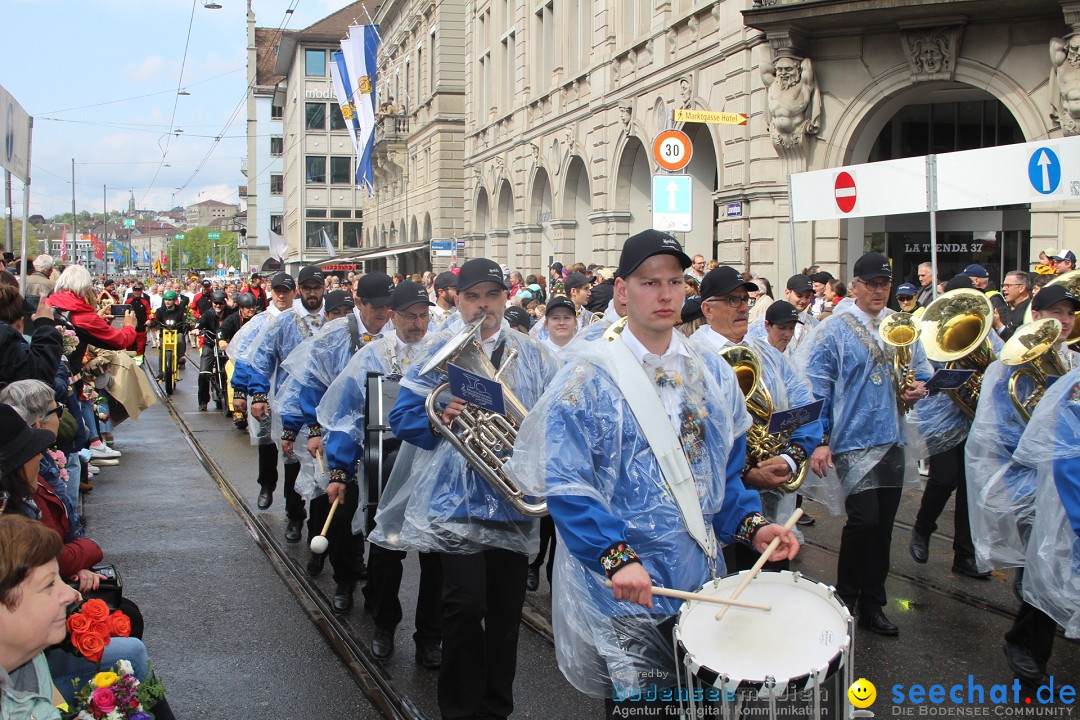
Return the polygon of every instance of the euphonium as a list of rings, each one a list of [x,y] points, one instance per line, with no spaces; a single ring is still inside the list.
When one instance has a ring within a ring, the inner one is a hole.
[[[971,289],[958,289],[943,294],[928,305],[922,315],[922,342],[928,359],[944,364],[947,369],[971,369],[975,373],[959,388],[947,391],[954,402],[970,418],[974,417],[984,372],[995,357],[988,338],[993,322],[993,307],[989,299],[981,292]]]
[[[760,361],[757,355],[751,348],[736,344],[719,351],[720,356],[732,366],[745,399],[747,410],[753,422],[747,434],[747,467],[754,467],[760,462],[779,455],[789,445],[792,431],[771,434],[768,429],[774,407],[771,395],[764,383]],[[806,476],[808,463],[804,462],[799,464],[793,476],[776,488],[785,492],[794,492],[801,486]]]
[[[1057,277],[1047,283],[1047,286],[1059,284],[1065,285],[1069,293],[1076,297],[1080,297],[1080,270],[1073,270]],[[1068,346],[1076,348],[1080,345],[1080,311],[1075,313],[1074,324],[1069,336],[1064,340]],[[1032,309],[1029,302],[1024,318],[1025,325],[1033,321]]]
[[[1061,323],[1055,318],[1045,318],[1021,326],[1005,344],[1001,351],[1000,358],[1002,364],[1009,366],[1025,365],[1015,370],[1008,384],[1008,391],[1011,402],[1025,423],[1029,421],[1036,405],[1041,399],[1048,385],[1049,377],[1063,375],[1068,371],[1055,348],[1062,329]],[[1020,378],[1027,376],[1036,386],[1026,398],[1021,396],[1017,386]]]
[[[503,384],[503,395],[506,412],[504,416],[469,404],[449,426],[445,425],[435,407],[436,400],[450,385],[444,382],[432,391],[426,400],[426,412],[433,426],[465,459],[475,472],[482,476],[499,495],[518,512],[529,517],[540,517],[547,514],[546,502],[530,503],[503,466],[511,455],[518,430],[527,413],[526,408],[507,386]],[[516,351],[510,350],[503,359],[501,368],[497,371],[477,340],[483,317],[467,326],[445,344],[420,371],[422,375],[436,369],[446,373],[446,367],[452,363],[473,373],[497,381],[500,375],[513,361]]]
[[[920,328],[910,313],[896,312],[886,317],[879,327],[879,334],[885,343],[894,348],[892,363],[897,404],[902,414],[906,413],[913,407],[913,403],[908,403],[902,399],[902,395],[910,389],[915,382],[914,374],[910,366],[912,354],[911,346],[919,339]]]

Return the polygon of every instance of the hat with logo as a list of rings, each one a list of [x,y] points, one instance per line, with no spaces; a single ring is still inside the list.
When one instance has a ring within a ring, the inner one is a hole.
[[[892,268],[887,258],[881,253],[866,253],[857,260],[854,266],[854,277],[864,280],[880,278],[892,279]]]
[[[989,276],[987,271],[981,264],[970,264],[964,269],[963,274],[973,278],[988,278]]]
[[[576,317],[577,309],[573,302],[569,300],[566,296],[553,296],[548,302],[546,306],[546,314],[550,314],[553,309],[562,308],[569,310]]]
[[[798,293],[808,292],[813,292],[813,284],[811,279],[807,276],[803,274],[797,274],[792,276],[787,280],[786,289]]]
[[[766,322],[772,325],[801,322],[798,312],[794,305],[785,301],[781,300],[771,303],[768,307],[765,314]]]
[[[508,290],[499,264],[487,258],[476,258],[468,261],[462,265],[458,277],[457,292],[463,292],[478,284],[488,282],[494,283],[503,289]]]
[[[417,304],[423,304],[427,306],[433,305],[428,295],[426,290],[421,284],[410,281],[403,281],[394,288],[392,294],[392,309],[399,312],[405,310]]]
[[[567,276],[564,282],[564,286],[567,291],[588,286],[590,283],[588,278],[583,274],[579,272],[573,272]]]
[[[206,288],[211,287],[212,283],[211,279],[204,278],[201,282],[202,287]]]
[[[690,257],[686,255],[677,239],[669,234],[653,229],[647,229],[628,238],[622,249],[618,268],[615,277],[626,278],[634,272],[643,262],[654,255],[665,254],[674,256],[679,262],[683,271],[692,264]]]
[[[1052,256],[1054,260],[1063,260],[1068,261],[1075,266],[1076,262],[1076,257],[1073,252],[1065,249],[1061,249]]]
[[[350,308],[354,307],[354,302],[350,293],[342,290],[334,290],[326,294],[324,301],[324,312],[329,313],[334,310],[344,306]]]
[[[434,280],[434,288],[437,290],[457,287],[458,281],[458,277],[453,272],[445,271],[437,275]]]
[[[905,296],[914,297],[917,293],[916,287],[910,283],[902,283],[896,290],[894,294],[898,297]]]
[[[365,304],[375,307],[385,307],[392,304],[392,295],[395,287],[390,276],[382,272],[374,271],[365,274],[357,281],[356,294]]]
[[[297,280],[297,284],[302,286],[306,283],[313,282],[324,283],[324,277],[321,269],[315,266],[309,265],[300,269]]]
[[[757,285],[752,282],[744,280],[740,273],[734,268],[727,266],[720,266],[708,272],[701,281],[700,290],[700,297],[704,300],[727,295],[742,287],[750,291],[755,291],[759,289]]]
[[[271,280],[271,289],[281,287],[292,291],[296,291],[296,281],[286,272],[282,271],[274,274]]]
[[[1048,284],[1041,289],[1031,300],[1031,306],[1032,310],[1042,311],[1062,301],[1067,301],[1071,303],[1073,307],[1073,311],[1080,311],[1080,299],[1070,293],[1067,287],[1063,284]]]
[[[511,326],[520,326],[530,330],[533,323],[533,319],[527,311],[520,307],[516,306],[508,307],[504,312],[504,316]]]

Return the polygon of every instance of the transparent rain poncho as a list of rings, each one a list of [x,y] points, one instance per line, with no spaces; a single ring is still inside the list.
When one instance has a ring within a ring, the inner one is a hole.
[[[1023,583],[1024,598],[1064,627],[1066,638],[1080,639],[1080,369],[1074,369],[1055,382],[1038,404],[1014,455],[1015,461],[1038,472],[1033,504],[1034,516],[1026,552],[1026,568]]]
[[[853,311],[854,303],[837,309],[832,316],[819,324],[796,352],[793,363],[804,370],[812,386],[815,398],[826,400],[822,415],[828,429],[828,441],[836,468],[827,472],[826,481],[835,476],[836,480],[808,488],[805,494],[837,513],[843,509],[843,500],[849,495],[879,487],[882,473],[871,472],[893,446],[907,447],[911,444],[905,421],[898,409],[892,365],[892,347],[878,345],[878,337],[863,326]],[[912,343],[911,366],[917,380],[926,382],[933,373],[920,342]],[[918,487],[919,481],[916,460],[924,450],[910,448],[905,454],[905,487]],[[879,316],[882,320],[893,312],[886,307]]]
[[[808,340],[811,333],[821,323],[818,319],[812,316],[807,311],[799,313],[801,323],[796,325],[795,333],[783,354],[789,358],[793,358],[800,347]],[[763,314],[749,325],[746,338],[767,341],[767,330],[765,326],[765,318]]]
[[[499,548],[530,554],[538,526],[537,520],[520,515],[481,477],[469,469],[464,457],[440,436],[433,452],[417,454],[412,467],[415,482],[407,484],[409,497],[390,496],[390,487],[383,495],[389,505],[406,504],[398,548],[454,553],[470,553],[487,548]],[[558,365],[554,355],[538,341],[511,329],[504,319],[498,339],[505,343],[503,365],[512,350],[517,351],[499,380],[530,409],[549,385]],[[419,374],[426,362],[465,326],[460,317],[455,315],[442,331],[426,339],[401,383],[402,388],[424,398],[448,379],[446,373],[436,369],[424,375]],[[452,398],[447,390],[436,402],[440,410]],[[402,464],[400,457],[395,469]]]
[[[265,311],[255,315],[252,319],[245,323],[233,337],[226,350],[226,354],[237,366],[241,363],[249,365],[248,361],[257,345],[262,333],[280,313]],[[274,444],[274,436],[272,428],[272,419],[265,415],[262,421],[256,421],[253,417],[248,424],[249,437],[253,445]]]
[[[665,681],[654,673],[674,671],[672,638],[656,625],[678,612],[681,601],[654,595],[654,610],[614,599],[597,557],[572,556],[566,533],[569,527],[592,527],[593,520],[580,521],[561,515],[558,509],[585,501],[603,518],[617,518],[624,541],[636,551],[655,585],[690,591],[699,589],[711,577],[707,557],[686,530],[678,507],[666,487],[657,461],[615,379],[606,340],[575,344],[564,354],[565,365],[552,382],[551,388],[529,414],[519,434],[510,467],[527,493],[547,496],[559,534],[552,599],[556,651],[561,671],[579,691],[595,697],[610,696],[613,686],[628,690]],[[722,528],[719,513],[732,511],[737,496],[759,511],[758,493],[741,488],[732,498],[732,506],[725,508],[727,470],[735,440],[751,425],[733,370],[715,353],[700,354],[684,340],[687,352],[683,382],[679,385],[686,416],[697,418],[704,440],[689,454],[706,526],[713,526],[720,542],[732,542],[737,520]],[[724,574],[722,554],[717,560],[717,574]]]

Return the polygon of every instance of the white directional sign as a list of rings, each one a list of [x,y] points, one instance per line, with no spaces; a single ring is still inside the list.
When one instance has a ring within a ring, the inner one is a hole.
[[[1054,201],[1080,198],[1080,137],[1070,137],[937,155],[936,159],[937,171],[937,208],[941,210]]]
[[[792,211],[794,221],[820,220],[922,212],[928,211],[926,187],[926,157],[919,157],[827,169],[790,175]]]
[[[653,228],[658,230],[686,232],[692,230],[692,190],[691,177],[686,175],[661,175],[653,175],[652,181]]]

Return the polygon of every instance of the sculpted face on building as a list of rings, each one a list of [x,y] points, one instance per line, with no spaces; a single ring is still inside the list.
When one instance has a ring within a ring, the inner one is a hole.
[[[802,145],[806,135],[816,134],[820,126],[821,102],[811,62],[808,58],[800,59],[788,54],[782,54],[774,60],[763,63],[761,71],[762,79],[767,88],[767,119],[773,144],[780,148],[791,148]]]
[[[1052,106],[1051,118],[1059,124],[1065,135],[1080,135],[1080,35],[1073,34],[1064,38],[1053,38],[1050,43],[1050,51],[1052,63],[1050,78],[1050,98]]]

